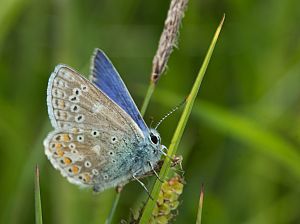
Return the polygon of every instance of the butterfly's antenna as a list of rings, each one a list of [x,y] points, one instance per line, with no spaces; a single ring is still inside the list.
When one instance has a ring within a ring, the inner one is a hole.
[[[157,129],[162,122],[170,115],[180,108],[180,107],[184,105],[186,101],[186,97],[182,102],[172,109],[172,110],[162,117],[162,119],[156,124],[155,129]]]

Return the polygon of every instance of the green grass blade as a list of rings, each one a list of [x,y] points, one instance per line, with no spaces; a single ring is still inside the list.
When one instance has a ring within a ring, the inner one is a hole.
[[[200,193],[199,205],[198,210],[196,224],[201,224],[202,216],[203,201],[204,199],[204,186],[202,185]]]
[[[122,193],[118,191],[116,194],[115,198],[113,202],[113,204],[110,211],[109,215],[105,223],[106,224],[111,224],[113,220],[115,212],[116,212],[117,205],[118,205],[121,194]]]
[[[176,152],[182,136],[184,130],[189,117],[196,97],[208,65],[223,24],[226,15],[224,15],[219,26],[218,27],[213,38],[207,53],[203,63],[198,74],[195,82],[189,95],[186,100],[186,104],[172,139],[170,145],[168,149],[168,155],[173,156]],[[151,217],[154,206],[158,197],[159,192],[161,187],[161,181],[157,180],[151,193],[154,200],[149,199],[145,207],[141,218],[140,223],[144,224],[148,223]],[[170,159],[165,159],[163,166],[160,172],[160,179],[166,179],[166,177],[170,168]]]
[[[40,193],[39,176],[39,170],[38,166],[36,166],[35,175],[35,223],[37,224],[41,224],[43,223],[42,218],[42,213],[41,200]]]

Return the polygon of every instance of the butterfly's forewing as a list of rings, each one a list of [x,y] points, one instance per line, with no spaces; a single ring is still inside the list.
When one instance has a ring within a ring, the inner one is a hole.
[[[58,65],[49,80],[47,92],[47,99],[48,111],[51,121],[53,127],[63,129],[73,127],[87,129],[91,129],[95,128],[100,129],[106,129],[110,126],[121,131],[124,131],[129,128],[134,133],[137,138],[144,136],[140,129],[127,113],[123,110],[106,95],[78,73],[72,69],[65,65]]]
[[[98,185],[102,181],[107,183],[100,188],[101,190],[118,184],[121,180],[115,173],[123,164],[124,156],[120,158],[120,154],[124,155],[125,150],[129,155],[134,150],[134,146],[131,144],[143,141],[144,137],[143,133],[137,125],[128,114],[95,86],[72,69],[64,65],[58,65],[49,80],[47,94],[47,98],[48,110],[52,125],[56,129],[48,135],[44,142],[45,150],[46,154],[54,167],[60,170],[63,176],[67,176],[70,182],[82,185]],[[126,173],[121,173],[122,177],[126,179]]]
[[[120,76],[113,65],[105,54],[100,49],[96,49],[93,56],[92,61],[92,65],[91,72],[92,74],[91,79],[94,84],[102,91],[107,95],[132,117],[132,119],[137,123],[140,128],[145,134],[148,133],[148,128],[145,123],[142,117],[127,89],[125,85]]]

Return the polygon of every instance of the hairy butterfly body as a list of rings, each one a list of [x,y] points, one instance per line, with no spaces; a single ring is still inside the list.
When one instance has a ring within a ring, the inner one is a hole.
[[[154,129],[149,129],[142,118],[125,85],[113,65],[102,51],[96,49],[92,62],[92,71],[91,82],[83,77],[76,71],[65,65],[58,65],[49,78],[47,93],[47,103],[49,116],[54,130],[50,132],[44,141],[45,153],[52,164],[65,177],[72,183],[82,186],[92,187],[95,191],[99,192],[111,187],[121,186],[133,179],[137,180],[153,169],[161,157],[164,146],[160,145],[160,134]]]

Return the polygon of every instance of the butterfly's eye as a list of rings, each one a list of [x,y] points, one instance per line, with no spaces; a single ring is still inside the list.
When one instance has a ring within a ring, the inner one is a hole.
[[[156,145],[159,143],[159,137],[155,135],[152,133],[150,135],[151,142]]]

